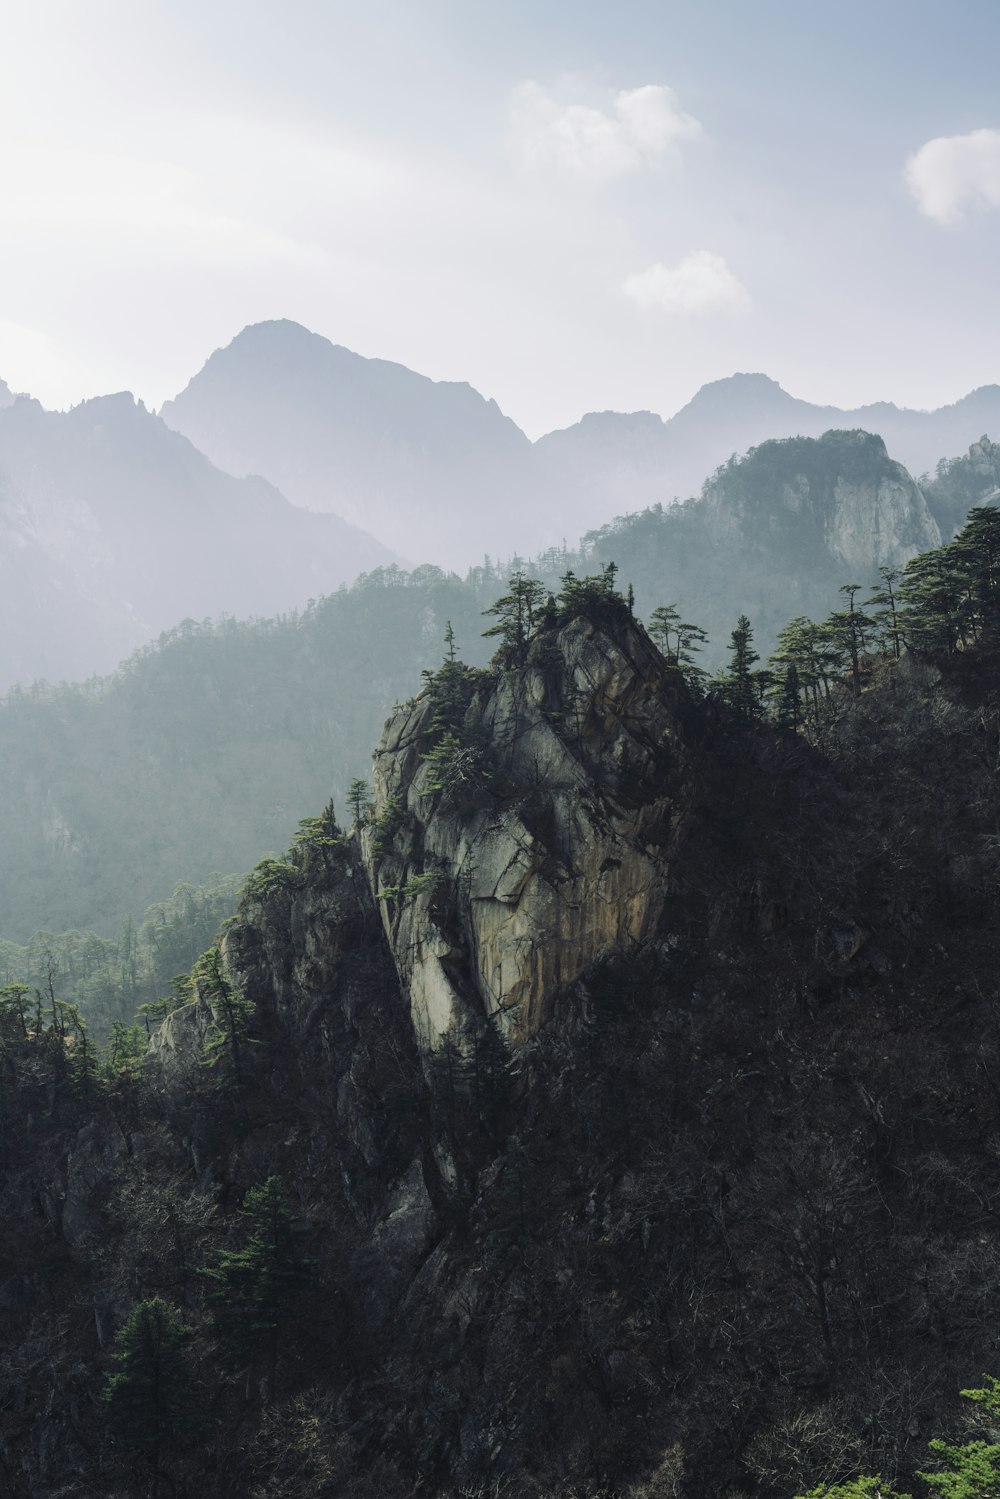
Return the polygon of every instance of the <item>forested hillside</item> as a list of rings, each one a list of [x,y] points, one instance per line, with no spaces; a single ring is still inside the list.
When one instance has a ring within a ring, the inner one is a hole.
[[[387,712],[438,659],[449,619],[463,657],[474,665],[487,659],[483,612],[504,588],[509,567],[497,563],[473,570],[463,581],[436,568],[376,569],[353,587],[321,599],[301,614],[271,621],[186,623],[132,659],[111,678],[82,685],[16,690],[0,705],[0,935],[24,944],[36,930],[94,929],[108,938],[183,881],[198,885],[212,870],[248,870],[265,852],[285,846],[303,812],[333,801],[342,811],[350,780],[368,773],[371,747]],[[722,668],[738,616],[749,617],[758,653],[767,657],[789,617],[824,618],[837,603],[840,584],[856,582],[860,600],[881,586],[879,567],[897,567],[941,538],[921,491],[875,437],[833,433],[824,438],[769,443],[720,471],[696,502],[624,517],[588,537],[582,550],[550,552],[527,568],[555,592],[567,571],[582,575],[615,561],[622,586],[632,585],[640,618],[667,606],[708,635],[698,660],[711,673]],[[977,499],[993,478],[975,469],[962,492]]]
[[[885,623],[866,645],[863,676],[850,671],[850,608],[814,714],[765,710],[753,661],[740,651],[706,698],[637,624],[612,574],[568,579],[552,602],[520,579],[493,614],[499,653],[487,671],[447,655],[381,737],[373,807],[308,819],[287,855],[258,873],[220,944],[207,951],[143,1061],[143,1038],[121,1032],[97,1055],[73,1006],[9,991],[0,998],[0,1148],[3,1160],[0,1326],[0,1470],[14,1499],[68,1490],[100,1499],[213,1490],[223,1499],[468,1499],[469,1494],[521,1499],[895,1499],[904,1494],[988,1495],[997,1483],[994,1304],[1000,1284],[993,1220],[1000,1117],[995,989],[1000,516],[981,510],[955,543],[918,559],[900,589],[899,614],[923,644],[900,655]]]

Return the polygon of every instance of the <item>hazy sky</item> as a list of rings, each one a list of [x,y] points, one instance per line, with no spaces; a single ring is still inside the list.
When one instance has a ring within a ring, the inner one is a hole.
[[[287,316],[361,353],[395,359],[437,379],[467,379],[534,435],[597,408],[675,410],[704,382],[740,370],[765,370],[797,395],[847,406],[878,398],[932,407],[1000,377],[1000,4],[995,0],[840,0],[836,5],[774,0],[326,0],[0,0],[0,377],[55,406],[123,387],[159,406],[247,322]]]

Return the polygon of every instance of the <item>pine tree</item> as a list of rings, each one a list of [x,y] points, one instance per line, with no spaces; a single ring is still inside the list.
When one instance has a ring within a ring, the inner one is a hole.
[[[273,1175],[247,1192],[241,1212],[250,1236],[241,1250],[216,1250],[213,1264],[201,1272],[210,1285],[209,1298],[215,1309],[217,1321],[230,1352],[249,1372],[256,1364],[263,1369],[267,1402],[272,1405],[276,1397],[278,1369],[287,1329],[295,1314],[297,1302],[312,1281],[312,1268],[298,1253],[292,1219],[281,1178]]]
[[[904,575],[900,569],[884,565],[878,569],[884,587],[875,592],[866,603],[866,608],[878,606],[876,613],[871,616],[876,637],[884,643],[884,654],[891,654],[894,659],[900,659],[902,647],[902,632],[899,616],[896,586]]]
[[[192,1330],[184,1325],[178,1309],[159,1297],[137,1304],[115,1337],[113,1359],[117,1369],[108,1375],[102,1397],[107,1404],[110,1422],[120,1444],[142,1456],[150,1468],[154,1494],[160,1492],[163,1456],[179,1450],[188,1441],[196,1424],[190,1364],[187,1352]]]
[[[700,651],[708,639],[706,631],[702,627],[682,619],[676,605],[670,604],[656,608],[650,617],[649,632],[668,664],[678,668],[691,688],[699,692],[706,675],[705,671],[696,664],[695,653]]]
[[[949,1499],[996,1499],[1000,1494],[1000,1444],[977,1440],[960,1445],[951,1444],[938,1437],[929,1442],[930,1449],[944,1465],[935,1473],[918,1472],[917,1476],[933,1490]],[[982,1388],[961,1391],[962,1396],[985,1409],[992,1427],[1000,1422],[1000,1380],[993,1376],[985,1376],[987,1383]]]
[[[846,1483],[831,1486],[822,1485],[797,1499],[911,1499],[910,1495],[900,1493],[883,1480],[880,1476],[871,1476],[858,1478]]]
[[[368,782],[365,778],[356,778],[351,781],[347,798],[353,817],[353,826],[356,830],[365,819],[371,804]]]
[[[729,668],[716,680],[717,692],[739,722],[748,723],[759,719],[762,715],[762,682],[760,673],[753,672],[753,668],[759,657],[753,646],[753,632],[747,615],[741,615],[731,636]]]
[[[523,665],[540,616],[545,589],[540,581],[530,578],[522,571],[516,571],[510,577],[508,585],[509,591],[482,613],[487,616],[496,616],[497,622],[483,632],[484,638],[499,637],[500,642],[493,661],[502,668]]]
[[[202,1065],[217,1070],[222,1078],[233,1083],[242,1101],[247,1078],[247,1048],[253,1044],[249,1034],[256,1007],[226,975],[221,950],[213,946],[197,962],[192,973],[192,981],[200,996],[210,1006],[213,1022],[205,1044]]]

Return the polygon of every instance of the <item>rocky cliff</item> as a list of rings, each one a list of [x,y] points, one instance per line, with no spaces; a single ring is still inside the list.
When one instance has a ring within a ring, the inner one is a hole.
[[[794,439],[764,443],[740,462],[729,464],[706,485],[703,494],[710,532],[719,540],[739,540],[755,549],[809,549],[832,560],[847,572],[867,578],[882,565],[900,567],[917,554],[940,545],[941,533],[921,490],[903,466],[889,458],[882,438],[861,430],[827,432],[820,440]]]
[[[376,807],[346,834],[327,813],[307,821],[288,855],[255,871],[237,919],[195,972],[194,995],[156,1033],[141,1071],[83,1072],[65,1036],[0,1007],[0,1476],[15,1499],[104,1499],[213,1491],[227,1499],[449,1499],[478,1494],[517,1499],[777,1499],[877,1469],[907,1486],[976,1370],[995,1368],[1000,1255],[994,1232],[1000,1040],[995,1023],[997,660],[987,647],[950,662],[886,665],[886,681],[831,713],[821,747],[767,726],[741,727],[693,699],[620,605],[542,628],[516,661],[482,674],[451,663],[390,720],[376,755]],[[200,1415],[156,1459],[110,1429],[100,1395],[116,1330],[137,1302],[168,1296],[189,1326],[188,1368]],[[261,1182],[279,1182],[297,1279],[233,1333],[201,1272],[247,1246],[246,1202]]]
[[[437,760],[430,758],[435,704],[430,691],[398,711],[387,725],[374,760],[375,818],[363,837],[365,859],[418,1039],[425,1047],[494,1018],[503,1036],[517,1044],[537,1033],[561,990],[604,952],[633,949],[656,933],[670,884],[675,843],[695,772],[692,751],[692,707],[682,683],[639,628],[628,627],[615,638],[581,618],[535,640],[523,669],[486,679],[472,694],[460,729],[467,748],[443,785]]]

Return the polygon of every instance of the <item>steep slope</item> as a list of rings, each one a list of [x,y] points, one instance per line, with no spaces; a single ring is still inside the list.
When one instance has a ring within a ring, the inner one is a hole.
[[[725,465],[705,487],[701,498],[670,508],[656,506],[596,531],[588,539],[587,566],[615,560],[623,578],[631,581],[644,614],[661,604],[677,603],[683,616],[706,627],[712,644],[704,664],[718,664],[738,613],[748,614],[762,655],[771,650],[777,630],[794,614],[826,617],[836,600],[838,587],[846,582],[874,585],[880,565],[902,567],[911,557],[940,543],[940,531],[921,490],[902,466],[890,459],[881,438],[867,433],[830,431],[820,438],[793,438],[767,442]]]
[[[491,775],[444,777],[440,730],[423,710],[450,683],[447,672],[388,726],[379,748],[380,807],[361,838],[313,818],[285,860],[258,873],[219,951],[197,969],[195,994],[156,1034],[142,1082],[127,1070],[82,1089],[79,1056],[49,1031],[22,1033],[15,1008],[4,1010],[0,1279],[0,1463],[15,1499],[75,1491],[106,1499],[152,1486],[231,1499],[399,1499],[497,1493],[516,1498],[780,1498],[874,1470],[909,1489],[930,1437],[955,1421],[955,1391],[996,1359],[991,1310],[1000,1286],[994,1234],[1000,1045],[995,1021],[997,659],[987,648],[950,663],[888,665],[885,684],[830,714],[823,752],[772,728],[738,729],[687,699],[674,673],[622,609],[542,629],[526,663],[487,675],[461,672],[465,705],[448,698],[463,742],[491,759]],[[192,1335],[182,1355],[199,1414],[150,1458],[97,1400],[116,1331],[137,1302],[157,1294],[176,1302]],[[482,959],[496,933],[520,923],[562,950],[560,971],[536,952],[534,982],[494,989]],[[221,1269],[227,1255],[251,1288],[262,1264],[283,1272],[262,1312],[235,1325],[199,1268]],[[428,1028],[414,975],[423,950],[449,971],[454,1003]],[[522,881],[494,882],[488,856],[496,836],[526,847],[536,866]],[[437,897],[383,890],[389,873],[428,874],[420,847],[438,849]],[[249,1239],[251,1189],[270,1182],[276,1240]],[[640,857],[655,865],[654,901],[634,925],[626,894]],[[554,933],[552,891],[568,908]]]
[[[237,480],[223,473],[127,394],[88,401],[65,414],[45,412],[36,402],[20,399],[0,411],[0,517],[5,629],[0,661],[0,688],[35,677],[87,676],[113,667],[129,651],[184,618],[224,614],[270,614],[296,607],[390,557],[373,539],[332,516],[321,517],[290,505],[271,485],[260,479]]]
[[[973,507],[1000,502],[1000,443],[991,442],[985,435],[972,444],[965,455],[939,464],[934,478],[924,482],[923,487],[928,504],[938,522],[943,537],[948,540],[959,530]]]
[[[462,734],[469,744],[446,769],[427,752],[440,708],[433,691],[402,709],[388,724],[375,759],[374,821],[364,844],[417,1037],[425,1048],[492,1018],[505,1039],[524,1040],[543,1026],[546,1000],[607,948],[633,947],[656,931],[668,890],[674,824],[693,770],[683,725],[693,717],[681,683],[672,679],[651,643],[638,630],[624,630],[616,641],[579,618],[553,639],[538,640],[523,671],[493,684],[486,678],[465,712]]]
[[[162,417],[231,474],[262,473],[295,503],[338,514],[373,531],[387,546],[410,559],[466,568],[487,552],[504,554],[552,539],[538,524],[530,486],[530,444],[513,422],[466,384],[434,382],[395,363],[365,359],[289,321],[253,324],[211,357],[182,393],[162,407]]]

